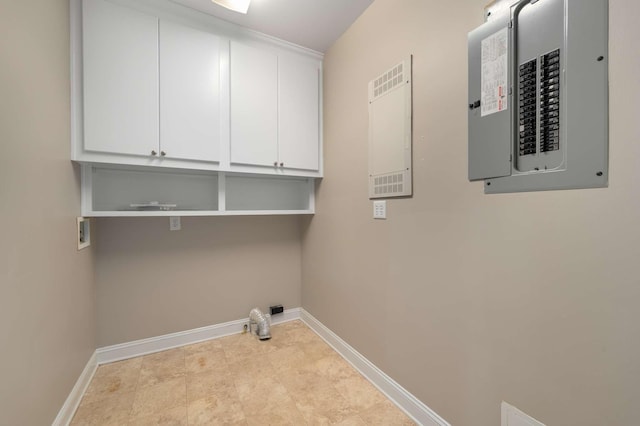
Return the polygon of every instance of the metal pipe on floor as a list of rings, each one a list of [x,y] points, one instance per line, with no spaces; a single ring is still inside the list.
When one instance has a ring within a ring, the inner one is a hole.
[[[256,333],[260,340],[267,340],[271,338],[270,331],[270,324],[267,318],[259,308],[255,308],[250,311],[249,320],[250,318],[250,330],[256,330]]]

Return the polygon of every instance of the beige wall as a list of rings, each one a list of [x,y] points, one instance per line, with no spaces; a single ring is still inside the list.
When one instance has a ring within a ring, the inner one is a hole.
[[[294,216],[236,217],[182,218],[182,231],[169,231],[169,218],[100,219],[98,224],[96,277],[98,310],[98,347],[211,325],[247,317],[251,308],[258,306],[266,313],[269,305],[279,303],[288,308],[300,307],[301,255],[299,218]]]
[[[3,221],[0,252],[0,425],[40,425],[51,424],[95,348],[95,314],[93,280],[93,250],[77,252],[75,217],[80,213],[78,174],[69,159],[70,146],[69,87],[69,37],[68,0],[4,1],[0,2],[0,161],[0,217]]]
[[[638,52],[640,3],[630,0],[610,0],[610,112],[611,116],[610,187],[605,189],[483,196],[482,184],[467,182],[466,91],[466,33],[481,23],[485,0],[377,0],[331,49],[325,59],[325,178],[319,187],[316,216],[304,222],[302,306],[455,426],[498,426],[501,400],[512,403],[549,425],[631,425],[640,422],[640,324],[638,259],[640,255],[640,151],[638,126],[640,89],[640,56]],[[408,54],[414,54],[414,198],[388,201],[388,221],[372,221],[372,204],[367,198],[367,82]]]

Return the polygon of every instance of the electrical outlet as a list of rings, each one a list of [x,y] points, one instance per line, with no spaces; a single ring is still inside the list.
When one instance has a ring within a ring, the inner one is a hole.
[[[376,219],[385,219],[387,218],[386,213],[386,200],[380,200],[378,201],[374,201],[373,204],[373,218]]]
[[[181,217],[171,217],[169,218],[170,222],[170,231],[177,231],[181,230]]]
[[[91,242],[90,237],[91,236],[90,231],[90,222],[89,218],[77,217],[77,246],[79,251],[87,247],[89,247]]]

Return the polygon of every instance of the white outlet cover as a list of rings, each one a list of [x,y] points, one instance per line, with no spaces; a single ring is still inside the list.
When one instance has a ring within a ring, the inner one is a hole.
[[[373,202],[373,215],[374,219],[385,219],[387,218],[386,213],[386,200],[379,200]]]
[[[177,216],[179,217],[171,217],[169,218],[170,226],[170,231],[177,231],[181,230],[181,217]]]
[[[515,407],[503,401],[501,405],[501,426],[546,426],[537,420],[521,411]]]

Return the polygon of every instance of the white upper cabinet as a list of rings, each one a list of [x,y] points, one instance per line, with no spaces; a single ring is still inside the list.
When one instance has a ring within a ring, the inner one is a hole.
[[[168,0],[71,0],[72,159],[84,163],[113,164],[136,167],[156,167],[302,177],[322,177],[321,104],[321,55],[232,25],[179,6]]]
[[[215,35],[170,22],[161,20],[159,33],[160,59],[159,65],[160,85],[160,155],[169,158],[215,162],[219,161],[220,141],[220,39]]]
[[[320,76],[319,61],[286,54],[277,55],[268,51],[232,42],[230,55],[231,67],[231,163],[275,167],[282,171],[286,169],[296,169],[314,171],[319,171],[320,128],[319,101],[319,80]]]
[[[320,136],[319,121],[319,84],[320,72],[318,62],[299,58],[289,55],[280,55],[278,63],[279,114],[279,133],[278,137],[279,163],[282,167],[309,170],[319,170],[319,140]]]
[[[103,0],[84,0],[83,4],[83,39],[84,149],[90,151],[124,154],[147,155],[158,148],[158,107],[158,18]]]
[[[277,144],[278,140],[278,102],[277,71],[278,59],[276,55],[268,51],[251,47],[232,41],[230,48],[230,75],[231,159],[231,163],[264,166],[274,166],[278,160]]]

